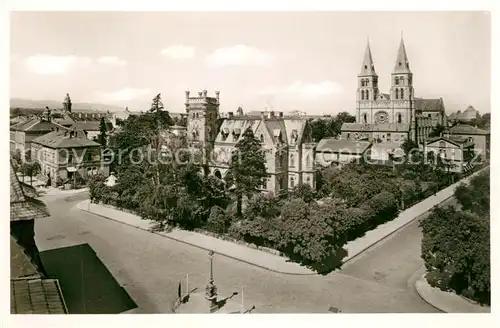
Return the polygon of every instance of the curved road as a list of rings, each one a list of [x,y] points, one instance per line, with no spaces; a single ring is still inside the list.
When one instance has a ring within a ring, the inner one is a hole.
[[[416,223],[412,223],[376,247],[371,249],[345,266],[341,271],[324,276],[295,276],[278,274],[221,256],[215,258],[214,270],[215,282],[221,295],[229,295],[245,287],[245,309],[255,305],[257,313],[326,313],[330,307],[336,307],[345,313],[404,312],[438,312],[415,293],[413,284],[415,273],[422,264],[420,257],[420,231]],[[208,280],[209,264],[207,253],[197,248],[85,212],[78,210],[75,204],[87,198],[86,193],[72,196],[48,196],[44,198],[52,217],[36,221],[36,241],[40,251],[79,244],[88,243],[115,277],[139,306],[135,313],[171,313],[171,305],[176,299],[179,280],[185,285],[185,274],[189,272],[189,288],[199,287],[203,289]]]

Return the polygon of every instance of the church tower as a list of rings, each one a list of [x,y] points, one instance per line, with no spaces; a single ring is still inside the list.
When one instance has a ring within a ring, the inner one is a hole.
[[[414,93],[413,84],[413,75],[411,71],[405,47],[403,38],[401,38],[395,65],[391,75],[391,99],[393,102],[395,110],[394,123],[411,123],[414,117],[413,108]]]
[[[372,123],[371,103],[377,99],[379,93],[378,84],[378,75],[376,74],[369,43],[368,41],[367,44],[363,61],[360,74],[358,76],[357,103],[357,116],[356,121],[359,123]]]
[[[215,91],[215,97],[208,97],[206,89],[200,92],[199,92],[197,97],[191,97],[189,91],[185,91],[185,102],[187,117],[187,138],[189,147],[201,148],[203,151],[203,165],[207,166],[208,162],[209,156],[213,148],[213,145],[217,136],[217,122],[219,115],[219,91]]]

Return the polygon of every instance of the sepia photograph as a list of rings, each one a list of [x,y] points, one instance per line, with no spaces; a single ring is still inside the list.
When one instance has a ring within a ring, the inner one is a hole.
[[[491,90],[491,14],[486,11],[220,11],[13,11],[9,13],[10,185],[10,314],[218,314],[491,313],[490,216]]]

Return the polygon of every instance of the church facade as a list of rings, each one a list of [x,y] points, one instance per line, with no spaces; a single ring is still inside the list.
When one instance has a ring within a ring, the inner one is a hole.
[[[444,126],[446,117],[442,99],[426,99],[414,97],[413,74],[411,70],[403,39],[401,39],[394,68],[391,74],[391,87],[388,93],[381,93],[378,87],[379,81],[375,68],[369,44],[367,45],[360,73],[358,77],[358,84],[356,104],[356,123],[343,123],[341,137],[345,139],[364,140],[375,142],[385,142],[402,143],[408,138],[422,144],[436,125],[440,124]]]
[[[219,91],[215,97],[208,97],[205,90],[193,97],[186,91],[187,134],[188,146],[200,149],[203,155],[203,164],[205,168],[205,173],[224,179],[228,170],[232,151],[247,129],[252,129],[255,136],[260,141],[265,152],[265,162],[268,178],[264,179],[260,190],[276,193],[284,189],[291,189],[300,184],[307,184],[313,188],[316,188],[314,152],[315,145],[312,141],[311,129],[306,118],[297,116],[283,116],[282,112],[273,111],[244,114],[242,108],[238,108],[236,115],[230,111],[223,119],[219,112]]]

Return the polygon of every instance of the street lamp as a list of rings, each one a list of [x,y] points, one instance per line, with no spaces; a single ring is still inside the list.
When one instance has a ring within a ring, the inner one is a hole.
[[[210,311],[211,312],[215,311],[217,308],[217,289],[214,283],[213,272],[213,260],[214,252],[210,250],[209,254],[210,262],[210,278],[208,283],[206,287],[206,293],[205,298],[207,299]]]

